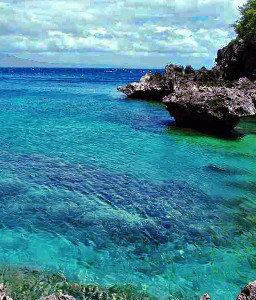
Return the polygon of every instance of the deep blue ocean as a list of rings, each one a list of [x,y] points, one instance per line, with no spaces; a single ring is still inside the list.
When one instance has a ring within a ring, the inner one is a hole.
[[[226,138],[175,127],[163,104],[137,100],[127,100],[115,87],[139,80],[147,71],[132,69],[2,69],[0,74],[0,264],[22,267],[52,272],[63,272],[68,279],[73,282],[101,284],[106,287],[128,283],[161,299],[197,299],[204,293],[209,293],[213,300],[227,300],[234,299],[242,287],[256,278],[256,156],[256,120],[252,118],[240,122],[237,128],[238,134]]]

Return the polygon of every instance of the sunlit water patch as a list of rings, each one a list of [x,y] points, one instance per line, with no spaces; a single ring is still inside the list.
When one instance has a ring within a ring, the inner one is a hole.
[[[116,86],[138,79],[146,70],[98,70],[94,69],[68,70],[48,70],[2,69],[0,108],[0,205],[1,209],[0,230],[0,263],[52,272],[63,272],[70,281],[99,284],[107,286],[130,284],[161,299],[196,299],[205,292],[210,293],[213,299],[233,299],[244,284],[255,279],[256,258],[255,247],[255,209],[256,191],[255,178],[256,127],[254,119],[246,119],[238,127],[239,134],[232,137],[218,137],[188,129],[176,128],[162,104],[134,100],[130,101],[116,91]]]

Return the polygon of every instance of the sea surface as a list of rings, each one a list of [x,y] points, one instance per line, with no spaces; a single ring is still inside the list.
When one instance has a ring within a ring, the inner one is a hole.
[[[236,132],[229,136],[216,136],[176,127],[163,104],[137,100],[128,100],[115,88],[139,79],[148,70],[124,69],[12,69],[1,68],[0,76],[0,264],[52,272],[62,272],[72,282],[100,284],[107,287],[124,285],[128,283],[160,299],[197,299],[204,293],[209,293],[213,300],[233,300],[244,285],[256,278],[256,120],[252,118],[240,122]]]

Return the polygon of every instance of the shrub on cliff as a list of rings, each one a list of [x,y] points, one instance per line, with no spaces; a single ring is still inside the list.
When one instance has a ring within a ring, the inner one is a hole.
[[[239,18],[234,25],[235,32],[238,34],[238,38],[246,40],[246,41],[251,40],[256,40],[256,0],[248,0],[248,2],[240,8],[241,14],[240,20]]]

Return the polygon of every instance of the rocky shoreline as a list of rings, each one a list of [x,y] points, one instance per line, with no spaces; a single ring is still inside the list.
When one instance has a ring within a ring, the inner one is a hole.
[[[245,43],[242,39],[238,41],[233,41],[226,47],[218,51],[216,60],[217,65],[209,70],[203,67],[199,70],[195,70],[189,65],[185,67],[171,64],[165,67],[165,74],[156,73],[154,75],[149,72],[141,78],[139,82],[134,82],[122,87],[116,88],[130,98],[144,99],[161,101],[165,104],[167,109],[178,125],[211,131],[225,132],[233,129],[239,122],[240,118],[255,115],[256,111],[255,107],[256,103],[256,58],[251,50],[256,50],[256,42]]]
[[[94,286],[90,286],[86,288],[78,284],[74,284],[69,286],[70,291],[78,295],[78,298],[67,294],[64,294],[61,289],[57,289],[57,292],[47,296],[40,297],[38,300],[65,300],[88,299],[94,299],[98,300],[103,299],[116,300],[141,299],[145,300],[154,299],[149,295],[145,295],[141,297],[137,298],[131,298],[125,294],[119,295],[115,293],[109,293],[101,288],[98,288]],[[235,300],[256,300],[256,281],[250,283],[242,289],[240,293]],[[19,297],[12,299],[8,292],[6,285],[0,283],[0,300],[10,300],[21,299],[22,295],[16,295]],[[211,300],[211,295],[205,294],[199,300]],[[22,299],[30,299],[26,297]]]
[[[10,266],[3,269],[0,265],[1,276],[0,291],[0,300],[71,300],[94,299],[107,299],[111,300],[134,299],[148,299],[157,300],[157,298],[142,291],[134,286],[128,284],[126,285],[107,287],[95,284],[81,284],[68,281],[64,274],[60,273],[50,273],[42,271],[25,268],[14,267]]]

